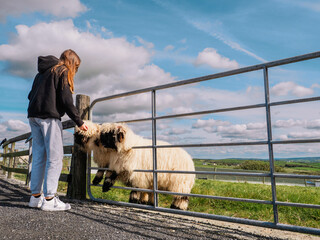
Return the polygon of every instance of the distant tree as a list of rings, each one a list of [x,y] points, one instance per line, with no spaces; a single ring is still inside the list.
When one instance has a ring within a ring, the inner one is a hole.
[[[254,160],[246,160],[237,167],[238,169],[249,170],[266,171],[270,171],[270,167],[269,162],[258,161]],[[275,166],[275,171],[278,172],[282,172],[285,170],[281,167],[277,166]]]

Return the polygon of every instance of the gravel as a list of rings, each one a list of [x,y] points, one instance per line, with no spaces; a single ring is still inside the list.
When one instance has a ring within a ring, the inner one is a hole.
[[[24,184],[16,180],[8,179],[3,175],[0,174],[0,239],[7,239],[106,239],[110,240],[133,239],[226,239],[246,239],[251,240],[255,239],[264,240],[270,239],[275,240],[292,239],[296,240],[300,239],[307,240],[320,239],[319,237],[303,234],[245,225],[176,215],[116,206],[92,202],[93,201],[79,201],[67,199],[64,196],[60,197],[63,201],[71,203],[72,210],[64,212],[45,212],[38,209],[29,208],[27,205],[30,197],[30,192]]]

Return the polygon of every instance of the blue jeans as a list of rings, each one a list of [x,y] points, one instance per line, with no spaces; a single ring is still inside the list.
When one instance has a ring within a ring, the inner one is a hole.
[[[59,178],[61,173],[63,162],[63,151],[62,124],[60,120],[51,118],[44,119],[36,118],[29,118],[29,123],[31,127],[32,139],[32,159],[31,182],[30,188],[32,194],[41,193],[42,186],[43,184],[43,192],[45,197],[51,197],[55,195],[57,191],[58,183]]]

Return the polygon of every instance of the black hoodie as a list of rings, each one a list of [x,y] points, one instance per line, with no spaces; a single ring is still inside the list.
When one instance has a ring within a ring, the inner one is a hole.
[[[38,73],[35,78],[33,84],[32,88],[28,96],[29,101],[28,112],[28,118],[33,117],[45,119],[46,118],[55,118],[61,120],[61,118],[65,113],[80,127],[83,123],[76,108],[73,104],[73,100],[72,95],[70,88],[68,84],[67,77],[68,71],[66,71],[59,77],[56,73],[51,71],[54,66],[58,63],[59,59],[53,56],[39,56],[38,59]]]

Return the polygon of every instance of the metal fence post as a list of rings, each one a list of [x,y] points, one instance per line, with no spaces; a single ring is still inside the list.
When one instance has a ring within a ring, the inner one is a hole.
[[[71,168],[70,172],[71,176],[71,180],[68,184],[67,197],[75,199],[86,199],[86,182],[87,184],[86,178],[87,156],[86,152],[82,152],[77,144],[74,144],[73,152],[71,162]],[[89,120],[89,115],[90,97],[85,95],[76,95],[76,106],[79,112],[80,116],[83,120]]]
[[[157,154],[156,141],[157,143],[156,136],[156,93],[154,89],[152,92],[152,107],[151,105],[152,113],[152,141],[153,159],[153,187],[154,203],[154,207],[158,207],[158,194],[156,191],[158,190],[157,177],[157,171],[156,173],[157,167]]]
[[[271,117],[270,106],[269,89],[268,70],[267,66],[263,68],[264,80],[265,99],[266,109],[266,118],[267,126],[268,146],[269,159],[270,169],[271,186],[272,190],[272,199],[274,218],[274,223],[278,225],[278,208],[276,204],[277,199],[276,194],[276,182],[274,174],[275,169],[274,164],[274,157],[272,139],[272,132]]]

